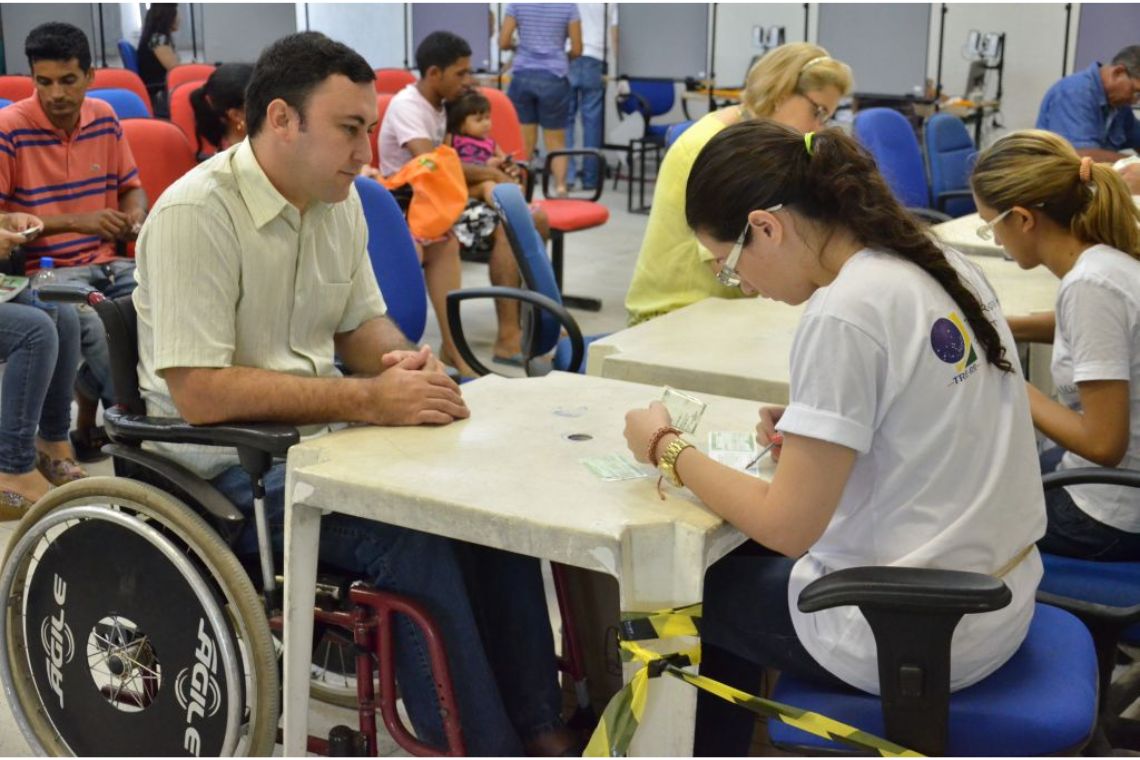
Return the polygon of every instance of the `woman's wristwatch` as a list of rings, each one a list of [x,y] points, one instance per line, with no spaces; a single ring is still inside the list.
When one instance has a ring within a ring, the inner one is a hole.
[[[676,470],[676,463],[679,456],[686,448],[692,447],[692,444],[680,437],[678,437],[671,441],[662,454],[659,461],[659,467],[663,475],[676,487],[683,487],[684,484]]]

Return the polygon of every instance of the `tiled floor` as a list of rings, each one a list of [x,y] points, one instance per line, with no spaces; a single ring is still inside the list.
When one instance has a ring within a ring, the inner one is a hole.
[[[611,184],[602,199],[611,210],[611,219],[604,227],[568,235],[566,245],[565,282],[566,292],[602,298],[603,309],[596,313],[573,311],[584,335],[615,331],[625,326],[624,296],[630,280],[647,217],[625,213],[625,193],[613,192]],[[0,756],[27,756],[33,753],[17,727],[6,695],[0,692]],[[466,331],[481,356],[487,356],[494,331],[494,314],[489,304],[484,308],[464,311]],[[310,729],[316,736],[326,733],[328,728],[339,723],[356,726],[356,713],[315,702],[311,706]],[[463,283],[470,287],[487,285],[487,266],[465,263],[463,267]],[[381,756],[398,756],[406,754],[390,740],[380,723]],[[431,312],[423,340],[439,350],[439,332]],[[0,523],[0,553],[5,553],[14,529],[14,523]],[[112,475],[109,461],[90,467],[92,474]],[[548,606],[554,607],[548,581]]]

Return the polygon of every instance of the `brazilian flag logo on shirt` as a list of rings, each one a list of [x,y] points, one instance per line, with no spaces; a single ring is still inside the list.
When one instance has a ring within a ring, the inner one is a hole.
[[[956,375],[953,382],[958,384],[972,373],[977,361],[977,355],[968,331],[956,310],[946,317],[940,318],[933,323],[930,334],[931,347],[935,355],[943,362],[955,365]]]

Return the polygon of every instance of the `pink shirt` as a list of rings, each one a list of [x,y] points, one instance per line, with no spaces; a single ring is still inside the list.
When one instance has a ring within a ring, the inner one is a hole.
[[[87,97],[81,107],[79,123],[70,135],[54,127],[43,110],[37,95],[33,95],[0,110],[0,210],[22,212],[45,216],[94,212],[107,208],[118,209],[120,195],[141,185],[137,167],[118,120],[108,103]],[[28,272],[35,271],[41,256],[54,256],[57,268],[108,262],[115,257],[115,243],[94,235],[61,233],[42,237],[23,247],[28,256]]]
[[[435,147],[442,143],[446,130],[447,117],[445,107],[436,108],[420,93],[415,84],[409,84],[392,98],[381,125],[378,143],[381,176],[388,176],[396,172],[414,156],[404,147],[408,142],[418,139],[429,139]]]

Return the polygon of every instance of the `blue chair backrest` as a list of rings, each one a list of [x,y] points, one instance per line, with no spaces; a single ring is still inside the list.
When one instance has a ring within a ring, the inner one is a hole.
[[[118,48],[123,67],[137,74],[139,73],[137,51],[134,45],[125,39],[118,40]]]
[[[969,177],[977,152],[966,126],[958,117],[945,113],[937,113],[927,121],[924,134],[926,150],[930,171],[932,197],[937,202],[939,194],[948,191],[969,189]],[[956,217],[971,213],[976,209],[971,198],[952,198],[947,201],[944,210],[950,215]]]
[[[667,113],[671,111],[675,102],[676,92],[675,82],[670,79],[628,79],[630,97],[619,101],[619,107],[624,113],[631,114],[639,112],[643,106],[647,110],[644,114],[647,119]]]
[[[872,108],[860,111],[855,115],[854,126],[855,137],[874,157],[880,171],[900,203],[907,207],[930,208],[930,194],[921,150],[910,122],[899,112],[885,108]]]
[[[105,89],[92,89],[87,92],[87,97],[103,100],[110,105],[119,119],[136,118],[152,118],[148,108],[137,94],[128,90],[115,88],[107,88]]]
[[[361,200],[368,231],[368,252],[372,267],[388,309],[388,315],[411,342],[417,343],[423,335],[427,312],[426,288],[422,270],[412,237],[403,214],[391,193],[376,181],[365,177],[358,177],[354,182]]]
[[[682,133],[695,123],[695,120],[687,120],[670,125],[667,129],[665,139],[665,148],[668,149]]]
[[[0,108],[3,108],[9,105],[11,105],[12,101],[8,99],[2,98],[0,98]]]
[[[491,194],[501,217],[524,283],[529,290],[540,293],[559,303],[562,301],[551,263],[547,256],[546,247],[536,228],[522,191],[516,183],[497,184]],[[558,342],[561,332],[561,325],[554,317],[539,309],[533,309],[533,319],[527,328],[532,355],[541,355],[553,350]]]

